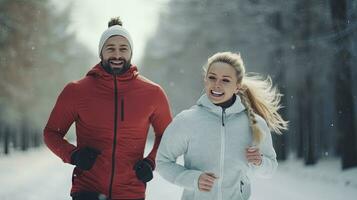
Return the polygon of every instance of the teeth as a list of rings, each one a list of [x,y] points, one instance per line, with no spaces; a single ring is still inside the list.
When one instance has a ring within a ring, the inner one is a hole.
[[[222,95],[224,93],[213,91],[212,89],[212,93],[218,95]]]
[[[111,63],[116,64],[122,64],[124,62],[120,61],[111,61]]]

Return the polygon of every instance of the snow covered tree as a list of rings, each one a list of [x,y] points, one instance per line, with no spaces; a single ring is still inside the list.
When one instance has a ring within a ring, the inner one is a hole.
[[[71,11],[69,7],[61,12],[54,12],[54,9],[48,0],[0,0],[0,71],[0,120],[3,127],[0,127],[0,131],[5,132],[8,130],[12,132],[10,140],[13,146],[25,150],[31,146],[37,146],[41,140],[42,134],[41,130],[44,124],[59,92],[69,80],[78,79],[83,75],[84,71],[93,63],[90,58],[96,58],[84,46],[76,41],[74,33],[69,32],[68,27],[70,23],[69,19]],[[0,137],[8,140],[5,133],[3,133],[4,137]],[[7,149],[6,144],[4,148]]]
[[[335,79],[336,101],[337,118],[336,120],[338,127],[338,132],[340,136],[340,144],[342,156],[342,166],[344,169],[357,166],[357,145],[356,122],[356,118],[354,113],[355,109],[354,110],[353,94],[351,86],[353,86],[352,75],[353,74],[352,67],[351,38],[350,40],[352,34],[349,33],[350,28],[354,29],[348,24],[357,22],[349,20],[348,14],[349,4],[353,1],[341,0],[340,1],[334,0],[330,0],[333,27],[338,37],[334,40],[335,46],[336,44],[334,61],[332,64],[334,69]]]

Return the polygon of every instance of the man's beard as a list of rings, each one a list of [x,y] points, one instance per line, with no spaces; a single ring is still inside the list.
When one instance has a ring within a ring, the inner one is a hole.
[[[102,60],[102,66],[107,73],[114,75],[121,75],[125,73],[130,67],[131,66],[131,62],[129,59],[128,61],[122,58],[118,58],[120,59],[114,59]],[[111,67],[110,62],[112,61],[115,60],[122,61],[123,63],[122,67],[118,68],[115,68]]]

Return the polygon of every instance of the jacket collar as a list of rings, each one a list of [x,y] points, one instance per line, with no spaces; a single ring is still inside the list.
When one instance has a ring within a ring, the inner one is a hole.
[[[216,105],[211,102],[208,98],[206,94],[205,94],[201,96],[197,102],[197,105],[213,113],[218,115],[222,115],[222,107]],[[245,108],[243,104],[241,103],[241,99],[238,94],[237,96],[236,94],[236,99],[233,105],[225,109],[225,111],[227,115],[232,114],[239,113],[245,110]]]
[[[98,64],[93,67],[87,74],[87,76],[89,76],[98,77],[107,80],[113,80],[113,75],[110,74],[106,72],[103,68],[99,62]],[[138,70],[136,66],[134,65],[132,65],[124,74],[117,76],[117,80],[122,81],[128,81],[134,79],[139,75]]]

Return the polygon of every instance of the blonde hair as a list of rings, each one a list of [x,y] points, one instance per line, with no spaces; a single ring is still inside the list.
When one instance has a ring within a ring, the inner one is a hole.
[[[280,102],[282,94],[281,95],[275,86],[274,88],[270,77],[265,79],[258,74],[246,74],[243,61],[239,53],[225,52],[218,52],[209,58],[204,68],[205,77],[212,63],[221,62],[231,65],[236,71],[238,82],[241,86],[238,92],[238,94],[241,98],[243,104],[246,108],[250,126],[252,131],[253,140],[253,144],[259,144],[262,139],[262,133],[257,123],[256,114],[262,117],[266,122],[271,131],[282,134],[282,130],[287,130],[288,121],[285,121],[278,112],[281,107]]]

